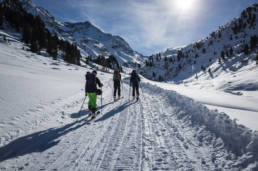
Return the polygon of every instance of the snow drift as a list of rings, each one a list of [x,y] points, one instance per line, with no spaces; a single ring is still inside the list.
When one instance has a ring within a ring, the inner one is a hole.
[[[149,83],[142,84],[144,89],[145,93],[155,94],[162,98],[167,99],[166,101],[174,108],[177,118],[182,120],[186,125],[186,126],[190,126],[197,130],[198,134],[196,135],[200,141],[205,141],[213,145],[218,145],[219,139],[221,138],[226,148],[237,156],[248,156],[249,160],[241,165],[245,167],[249,162],[253,162],[258,160],[258,132],[249,129],[242,125],[237,124],[235,120],[231,120],[227,114],[223,113],[218,113],[216,110],[212,111],[200,103],[179,94],[174,91],[169,90],[165,90]],[[214,140],[210,138],[215,136],[218,139]]]

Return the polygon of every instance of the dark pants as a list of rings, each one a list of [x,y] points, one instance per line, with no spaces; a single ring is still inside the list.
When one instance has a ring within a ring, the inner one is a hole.
[[[118,92],[118,97],[120,97],[121,93],[120,85],[120,81],[114,81],[114,94],[113,94],[115,98],[117,93],[115,92]]]
[[[132,84],[133,91],[132,92],[133,97],[135,97],[135,90],[138,98],[139,95],[139,84]]]

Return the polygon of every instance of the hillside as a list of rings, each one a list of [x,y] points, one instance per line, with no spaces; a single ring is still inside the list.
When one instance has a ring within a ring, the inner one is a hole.
[[[199,41],[186,46],[174,48],[170,48],[163,52],[152,55],[146,63],[145,67],[140,70],[143,75],[151,80],[179,83],[191,83],[191,85],[198,84],[199,81],[206,81],[210,83],[210,87],[214,87],[219,88],[223,87],[228,90],[233,89],[238,90],[242,89],[257,90],[258,86],[257,78],[251,82],[249,81],[245,84],[246,79],[243,73],[244,70],[248,70],[248,74],[250,79],[257,75],[257,68],[256,63],[258,63],[258,38],[257,40],[258,32],[258,19],[257,15],[258,11],[258,5],[257,4],[248,8],[242,12],[241,16],[221,27],[216,31],[211,33],[209,36]],[[223,81],[224,75],[232,75],[232,78],[227,82],[236,82],[230,80],[240,80],[239,85],[229,86],[226,81],[224,85],[217,86],[216,82]]]
[[[106,33],[96,26],[89,21],[74,23],[72,23],[57,21],[49,12],[42,8],[37,6],[29,0],[20,0],[24,8],[30,13],[35,16],[39,16],[43,20],[45,24],[52,34],[56,34],[60,38],[71,42],[76,43],[82,54],[82,55],[86,57],[91,56],[92,59],[96,59],[99,56],[105,56],[107,59],[111,54],[115,57],[120,64],[129,63],[142,63],[144,60],[142,55],[132,49],[128,43],[124,39],[119,36],[111,35],[113,34]]]
[[[98,108],[101,112],[95,120],[89,120],[87,105],[88,97],[83,105],[84,94],[85,73],[92,70],[76,65],[68,64],[60,60],[53,60],[47,56],[39,55],[25,50],[29,48],[16,37],[1,31],[1,35],[5,35],[7,40],[0,42],[0,118],[0,170],[117,170],[196,170],[200,171],[213,170],[258,170],[258,136],[257,132],[237,123],[236,119],[231,119],[227,114],[210,110],[202,104],[161,86],[163,85],[142,78],[140,96],[140,101],[136,103],[129,98],[130,88],[128,80],[130,75],[122,75],[124,84],[122,90],[123,98],[113,103],[112,82],[112,74],[101,72],[97,74],[103,84],[102,106],[100,97],[98,97]],[[209,103],[213,94],[209,94],[210,99],[205,101]],[[249,105],[245,109],[251,109]],[[231,101],[235,97],[231,96]],[[252,109],[257,110],[257,106]]]
[[[77,171],[82,170],[137,170],[141,171],[150,170],[186,170],[207,171],[211,170],[242,171],[258,171],[258,100],[257,29],[257,5],[245,10],[240,17],[227,24],[206,38],[187,46],[172,48],[152,56],[145,66],[139,70],[146,78],[141,76],[139,101],[132,100],[132,89],[129,81],[131,68],[125,68],[126,73],[122,73],[121,99],[113,101],[113,74],[97,70],[97,76],[103,84],[102,90],[103,94],[97,97],[97,109],[99,113],[95,119],[90,119],[88,107],[88,96],[85,96],[85,74],[97,68],[98,64],[93,64],[80,66],[80,61],[69,61],[71,56],[70,51],[79,56],[75,59],[84,62],[86,55],[104,55],[110,59],[110,54],[122,57],[116,59],[120,62],[137,62],[138,54],[130,50],[130,46],[121,38],[103,32],[89,22],[73,23],[63,23],[56,20],[44,9],[37,7],[28,0],[20,0],[31,14],[40,16],[49,30],[58,36],[52,35],[44,29],[39,17],[30,17],[17,5],[12,10],[21,12],[24,16],[8,11],[8,16],[3,16],[0,10],[0,144],[0,171],[24,170],[28,171],[43,170]],[[30,33],[38,33],[48,36],[47,41],[35,40],[38,34],[33,34],[30,43],[25,43],[23,33],[20,29],[26,28],[25,24],[30,24],[31,28]],[[12,21],[27,18],[26,22],[5,22]],[[54,42],[58,42],[54,49],[48,47]],[[82,54],[82,59],[77,52],[78,48]],[[37,45],[43,45],[38,50]]]

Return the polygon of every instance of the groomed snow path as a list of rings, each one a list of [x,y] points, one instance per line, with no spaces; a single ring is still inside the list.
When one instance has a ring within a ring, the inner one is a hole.
[[[52,110],[43,117],[35,118],[37,121],[33,122],[33,119],[27,123],[28,129],[31,133],[23,136],[20,135],[25,133],[21,130],[16,132],[15,136],[7,138],[3,146],[0,147],[0,170],[69,170],[73,171],[78,170],[199,170],[214,170],[218,169],[229,170],[240,170],[255,162],[251,156],[242,155],[238,156],[226,149],[222,140],[206,130],[204,126],[196,126],[186,117],[180,117],[179,113],[185,113],[182,106],[179,109],[164,95],[165,91],[150,85],[144,84],[141,94],[141,99],[138,103],[129,102],[127,97],[112,103],[111,95],[111,91],[104,93],[102,113],[94,121],[88,121],[87,116],[87,99],[84,108],[81,113],[78,113],[82,100],[82,93],[68,99],[59,99],[59,101],[52,104]],[[46,122],[52,122],[60,126],[49,128],[42,130],[42,127],[48,127]],[[123,92],[129,92],[128,86],[125,83]],[[112,89],[111,83],[105,85],[108,89]],[[189,99],[182,99],[188,102]]]

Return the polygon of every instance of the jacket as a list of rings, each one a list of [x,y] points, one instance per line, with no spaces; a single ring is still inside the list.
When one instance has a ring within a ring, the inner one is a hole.
[[[93,92],[97,92],[97,85],[100,87],[104,86],[103,85],[95,74],[88,72],[87,71],[86,77],[85,75],[86,79],[85,92],[91,93]]]

